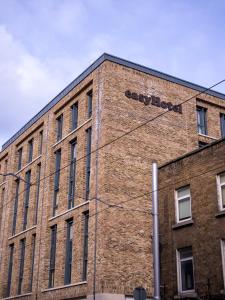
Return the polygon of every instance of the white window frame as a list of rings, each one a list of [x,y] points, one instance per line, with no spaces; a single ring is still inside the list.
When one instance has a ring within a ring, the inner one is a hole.
[[[180,257],[180,251],[183,249],[176,249],[176,254],[177,272],[177,277],[178,293],[181,294],[187,294],[194,293],[195,291],[195,286],[194,269],[194,262],[193,255],[187,258],[185,258],[181,260]],[[181,269],[181,261],[184,261],[192,259],[193,273],[194,285],[194,289],[190,290],[182,290],[182,286]]]
[[[221,254],[222,262],[223,276],[224,290],[225,288],[225,239],[221,239]]]
[[[175,200],[176,216],[176,221],[177,223],[181,223],[187,221],[192,220],[192,207],[191,194],[190,185],[186,185],[188,186],[184,186],[179,188],[175,190]],[[185,187],[189,188],[190,207],[190,217],[182,220],[179,219],[179,201],[186,198],[188,197],[186,196],[178,198],[178,191],[183,188],[187,188]]]
[[[225,186],[225,183],[223,184],[220,183],[220,176],[225,174],[225,172],[218,174],[216,178],[217,182],[217,186],[218,200],[219,209],[220,211],[224,211],[225,209],[225,207],[223,207],[222,195],[221,190],[221,186]]]

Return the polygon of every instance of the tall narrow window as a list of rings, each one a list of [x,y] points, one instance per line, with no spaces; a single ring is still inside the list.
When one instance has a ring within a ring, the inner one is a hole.
[[[28,163],[30,163],[32,161],[33,157],[33,139],[31,139],[28,143]]]
[[[178,282],[178,289],[181,294],[183,292],[194,291],[194,281],[193,262],[192,248],[188,247],[186,248],[178,249],[177,254]]]
[[[186,220],[191,219],[191,204],[190,187],[188,186],[180,188],[176,192],[176,208],[177,212],[176,214],[177,218],[177,222],[185,221]]]
[[[10,296],[11,284],[12,278],[13,262],[14,246],[14,244],[10,244],[12,245],[9,245],[9,258],[8,273],[7,286],[6,293],[6,297],[9,297]]]
[[[91,141],[92,129],[91,127],[86,130],[87,140],[87,144],[86,161],[86,200],[90,199],[89,198],[90,188],[90,181],[91,163]]]
[[[224,138],[225,136],[225,114],[224,113],[220,113],[220,123],[221,133],[221,137]]]
[[[40,186],[40,182],[41,168],[41,164],[40,162],[37,166],[37,172],[36,187],[36,199],[35,208],[34,213],[35,211],[34,220],[34,224],[37,224],[38,210],[39,198]]]
[[[33,234],[32,237],[32,246],[31,261],[31,268],[30,283],[30,291],[32,291],[33,280],[34,266],[35,254],[36,238],[36,234]]]
[[[67,230],[66,245],[66,249],[65,266],[65,272],[64,283],[66,284],[70,284],[71,282],[72,264],[72,259],[73,235],[73,220],[71,219],[67,221]]]
[[[83,253],[83,267],[82,280],[85,281],[87,280],[87,275],[88,257],[88,230],[89,216],[89,212],[85,212],[84,215],[84,236]]]
[[[207,113],[207,109],[203,107],[197,107],[197,117],[198,133],[200,134],[207,135],[207,119],[206,115]]]
[[[39,155],[43,154],[42,153],[43,143],[43,130],[39,132]]]
[[[75,130],[77,128],[78,120],[78,103],[76,103],[72,105],[71,108],[71,130]]]
[[[17,217],[18,204],[19,192],[20,180],[16,180],[16,190],[14,203],[13,218],[12,231],[12,235],[14,235],[16,231],[16,227]]]
[[[30,170],[26,172],[25,177],[26,184],[25,185],[25,191],[24,204],[24,208],[23,225],[23,230],[25,230],[27,225],[27,221],[29,205],[30,191],[30,186],[31,174],[31,170]]]
[[[3,208],[5,204],[4,205],[5,193],[5,188],[3,187],[1,192],[1,196],[0,209],[0,231],[1,233],[1,228],[2,214]]]
[[[54,287],[55,269],[55,264],[56,252],[56,248],[57,230],[57,225],[55,225],[51,227],[51,242],[50,259],[49,277],[49,282],[48,287],[50,288]]]
[[[21,147],[18,151],[18,170],[20,170],[22,166],[22,149]]]
[[[24,266],[25,250],[25,239],[21,239],[23,240],[20,240],[20,257],[19,274],[18,289],[18,293],[20,296],[21,292],[23,279],[24,270]]]
[[[71,142],[71,150],[70,167],[69,184],[68,202],[68,209],[74,207],[75,188],[76,168],[76,152],[77,144],[76,140]]]
[[[88,104],[87,102],[88,112],[88,117],[89,119],[92,115],[92,97],[93,95],[92,90],[88,92],[87,95],[87,100]]]
[[[56,211],[58,207],[58,200],[59,190],[60,174],[61,156],[61,149],[60,149],[56,151],[55,156],[55,171],[54,188],[53,205],[53,216],[55,216]]]
[[[62,138],[63,122],[63,114],[62,114],[56,119],[57,125],[57,141],[60,141]]]
[[[217,179],[218,192],[219,200],[218,198],[219,202],[219,206],[220,210],[225,210],[225,173],[223,173],[219,175],[218,174]]]
[[[4,163],[4,174],[7,174],[8,170],[8,160],[6,159]],[[4,176],[4,182],[6,180],[6,176]]]

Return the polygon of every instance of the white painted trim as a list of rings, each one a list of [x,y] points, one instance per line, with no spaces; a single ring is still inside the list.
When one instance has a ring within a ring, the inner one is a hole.
[[[55,216],[48,219],[48,221],[50,221],[62,216],[63,215],[64,215],[70,212],[83,206],[90,203],[90,200],[86,201],[70,209],[63,212],[58,215]]]
[[[77,131],[92,120],[92,117],[91,117],[75,129],[65,136],[60,140],[56,142],[56,143],[52,145],[52,148],[56,147],[56,146],[66,139],[68,137]]]
[[[225,211],[225,208],[223,208],[222,199],[221,186],[224,186],[225,184],[221,184],[220,180],[220,176],[224,174],[225,174],[224,172],[222,173],[221,173],[216,176],[217,186],[217,193],[218,205],[219,211]]]
[[[174,196],[175,198],[175,211],[176,219],[176,223],[183,223],[181,222],[192,220],[192,205],[191,194],[190,185],[186,185],[186,186],[181,187],[177,189],[173,192],[175,192]],[[190,205],[190,217],[185,219],[180,220],[179,217],[179,206],[178,204],[180,200],[187,198],[187,196],[182,197],[178,198],[178,190],[183,189],[181,188],[186,188],[184,187],[189,187],[189,191]]]
[[[40,155],[27,164],[22,168],[15,173],[16,176],[18,174],[25,169],[30,165],[40,158],[41,158],[42,155]]]

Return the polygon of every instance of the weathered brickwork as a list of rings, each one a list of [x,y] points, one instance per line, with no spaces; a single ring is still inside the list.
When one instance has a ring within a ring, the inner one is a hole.
[[[224,211],[219,208],[217,176],[225,171],[225,163],[224,159],[225,141],[221,140],[207,147],[189,154],[185,158],[178,159],[161,167],[159,171],[159,184],[160,188],[159,199],[159,203],[161,255],[161,267],[162,275],[161,282],[164,287],[165,299],[174,299],[174,296],[183,298],[185,295],[178,291],[177,275],[177,264],[176,251],[182,248],[188,247],[192,247],[194,266],[194,277],[195,285],[194,292],[186,296],[198,299],[223,299],[224,291],[224,280],[222,263],[223,259],[221,247],[221,243],[225,236],[225,226]],[[185,186],[190,186],[191,204],[192,219],[189,221],[177,223],[176,217],[175,194],[175,190]]]
[[[5,194],[0,212],[1,225],[0,248],[1,262],[0,297],[7,297],[8,274],[10,258],[9,246],[14,244],[12,282],[9,296],[15,297],[18,293],[18,287],[20,260],[20,240],[26,237],[25,256],[21,299],[73,299],[92,298],[94,288],[96,295],[110,295],[111,299],[125,299],[125,295],[132,295],[134,287],[141,286],[146,288],[150,298],[153,293],[153,284],[151,238],[151,169],[151,163],[154,158],[161,164],[197,148],[199,140],[206,139],[210,142],[221,137],[219,113],[225,111],[225,101],[207,94],[199,96],[200,100],[196,100],[197,91],[179,84],[106,60],[100,66],[91,72],[76,86],[0,154],[1,173],[7,160],[7,172],[15,173],[25,179],[27,171],[31,170],[31,183],[26,231],[23,230],[26,185],[22,180],[19,187],[18,206],[15,232],[12,237],[13,216],[15,209],[16,187],[16,178],[7,176],[1,183],[1,189],[5,186]],[[190,101],[182,105],[182,113],[171,111],[163,115],[165,109],[129,98],[124,94],[128,90],[138,94],[159,97],[162,101],[176,105],[193,96]],[[68,190],[70,174],[71,141],[77,139],[76,184],[74,207],[68,210]],[[64,286],[66,250],[67,220],[73,218],[73,248],[71,284]],[[199,101],[208,107],[208,129],[209,137],[201,136],[197,134],[196,105]],[[54,288],[49,288],[51,237],[51,227],[57,224],[57,232]],[[89,210],[88,265],[87,279],[83,279],[84,235],[84,214]],[[55,187],[55,152],[61,148],[61,167],[57,197],[58,206],[53,217],[53,198]],[[92,126],[90,193],[86,202],[87,162],[87,130]],[[78,120],[77,129],[71,131],[71,106],[78,102]],[[57,142],[56,137],[57,124],[56,119],[63,113],[62,139]],[[35,254],[33,272],[32,289],[30,284],[32,269],[32,238],[36,233]],[[88,118],[88,93],[93,90],[92,117]],[[37,206],[38,170],[41,166],[37,221],[35,224],[35,211]],[[33,138],[33,161],[27,164],[29,152],[28,143]],[[23,147],[22,168],[18,171],[18,150]],[[125,134],[150,119],[155,119],[129,134]],[[43,130],[42,152],[40,154],[40,134]],[[110,208],[105,203],[111,204]]]

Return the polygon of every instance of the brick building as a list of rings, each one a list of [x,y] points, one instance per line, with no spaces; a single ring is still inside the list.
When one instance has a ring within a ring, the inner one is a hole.
[[[0,294],[0,298],[43,299],[132,299],[133,289],[139,285],[147,289],[148,297],[152,296],[153,282],[151,240],[151,163],[154,158],[161,164],[218,139],[224,134],[225,95],[168,75],[104,53],[88,68],[48,104],[4,145],[0,154],[1,173],[12,173],[17,176],[1,176],[0,189]],[[190,99],[187,103],[181,104],[184,100]]]
[[[165,299],[188,299],[192,298],[197,299],[224,299],[225,295],[225,195],[225,162],[224,158],[225,148],[225,139],[221,139],[201,149],[195,150],[160,167],[159,175],[160,189],[160,207],[159,205],[160,224],[162,285],[164,286],[164,293]]]

